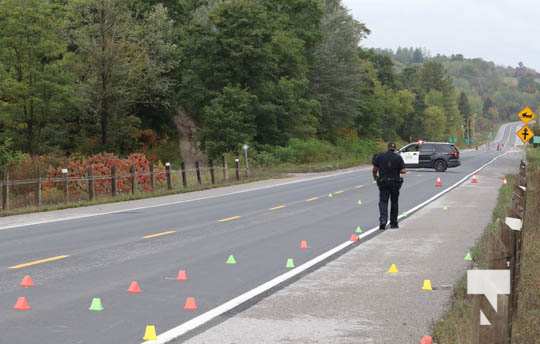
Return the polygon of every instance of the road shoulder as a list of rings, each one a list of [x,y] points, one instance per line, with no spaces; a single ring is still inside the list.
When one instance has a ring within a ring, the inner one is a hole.
[[[421,336],[429,333],[431,324],[442,314],[451,295],[451,287],[462,275],[469,265],[462,259],[467,251],[481,235],[485,227],[490,221],[503,174],[515,171],[516,159],[502,158],[481,172],[478,184],[466,183],[427,206],[403,222],[400,230],[390,230],[364,243],[321,268],[263,300],[246,310],[186,342],[191,344],[212,343],[417,343]],[[434,291],[422,291],[424,279],[430,279]],[[386,273],[391,264],[396,264],[399,271],[393,275]]]

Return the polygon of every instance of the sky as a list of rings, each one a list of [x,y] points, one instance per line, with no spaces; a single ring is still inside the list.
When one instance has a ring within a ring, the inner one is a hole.
[[[408,47],[426,47],[434,56],[438,53],[447,55],[460,53],[469,58],[480,57],[500,65],[516,66],[520,61],[540,72],[540,0],[343,0],[344,4],[351,10],[351,14],[358,20],[366,24],[372,33],[361,44],[367,47],[387,48]]]

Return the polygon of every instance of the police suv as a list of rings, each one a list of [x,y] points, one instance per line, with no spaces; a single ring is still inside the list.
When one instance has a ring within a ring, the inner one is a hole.
[[[461,165],[459,158],[460,157],[460,153],[457,147],[451,143],[427,142],[420,141],[415,143],[412,143],[400,149],[399,152],[408,168],[433,168],[438,172],[443,172],[447,170],[447,168],[457,167]]]

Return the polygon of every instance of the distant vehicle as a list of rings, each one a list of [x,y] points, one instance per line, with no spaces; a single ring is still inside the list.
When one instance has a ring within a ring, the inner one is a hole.
[[[455,145],[450,143],[428,142],[418,141],[420,142],[412,143],[400,149],[399,152],[408,168],[432,168],[439,172],[445,172],[449,168],[457,167],[461,165],[459,158],[460,158],[460,153],[458,149]]]

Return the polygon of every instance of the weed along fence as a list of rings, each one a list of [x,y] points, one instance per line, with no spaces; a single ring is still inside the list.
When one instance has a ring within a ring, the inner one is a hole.
[[[507,211],[507,217],[502,221],[498,221],[500,237],[488,266],[488,270],[469,270],[467,285],[468,293],[473,295],[473,340],[471,344],[512,344],[512,322],[516,313],[518,302],[518,292],[522,258],[523,232],[527,230],[524,224],[526,209],[527,187],[527,165],[523,160],[520,165],[519,174],[513,187],[512,200],[512,205]],[[477,280],[472,280],[473,273]]]
[[[45,176],[36,171],[36,178],[26,179],[12,179],[10,171],[4,171],[0,184],[1,209],[3,214],[10,213],[22,208],[42,208],[86,202],[96,202],[100,200],[126,199],[142,197],[146,194],[163,194],[201,189],[209,187],[213,185],[234,183],[263,174],[262,171],[248,171],[237,158],[232,166],[223,161],[216,163],[211,160],[205,163],[198,161],[191,166],[187,166],[183,163],[176,167],[169,163],[157,165],[151,163],[107,166],[102,163],[93,164],[85,168],[64,168],[49,170]]]

